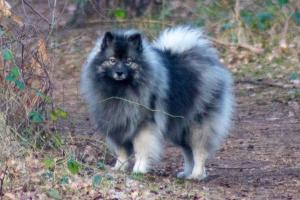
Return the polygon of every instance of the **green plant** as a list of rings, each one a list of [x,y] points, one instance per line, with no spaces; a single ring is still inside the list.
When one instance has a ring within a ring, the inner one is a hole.
[[[94,175],[92,179],[92,183],[93,187],[99,187],[102,181],[102,176],[98,174],[97,174],[95,175]]]
[[[124,20],[126,18],[126,14],[125,10],[121,8],[116,8],[118,9],[113,10],[113,17],[117,20]]]
[[[61,195],[60,195],[59,191],[53,188],[52,188],[47,191],[47,195],[52,198],[58,200],[62,199]]]
[[[73,158],[70,158],[67,162],[67,167],[70,173],[74,175],[79,173],[82,168],[82,165],[77,161]]]
[[[142,173],[134,173],[136,172],[132,173],[130,177],[134,180],[136,180],[140,181],[144,180],[144,174]]]

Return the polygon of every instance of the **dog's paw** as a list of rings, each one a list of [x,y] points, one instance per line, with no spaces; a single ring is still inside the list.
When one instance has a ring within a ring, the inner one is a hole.
[[[143,174],[148,172],[148,166],[144,164],[140,163],[136,163],[133,168],[133,173],[142,173]]]
[[[204,180],[208,175],[209,174],[205,171],[199,174],[193,173],[187,176],[186,179],[193,180]]]
[[[111,168],[113,171],[126,171],[126,168],[124,167],[117,167],[115,166]]]
[[[126,171],[128,167],[128,164],[127,163],[123,163],[117,162],[114,167],[111,168],[112,170],[117,171]]]
[[[185,171],[180,171],[182,172],[177,173],[177,178],[182,179],[184,179],[188,177],[190,173],[189,173]]]

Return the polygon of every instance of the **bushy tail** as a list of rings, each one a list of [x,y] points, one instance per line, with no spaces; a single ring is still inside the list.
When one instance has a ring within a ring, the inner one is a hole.
[[[211,55],[217,55],[215,50],[212,46],[210,41],[206,38],[204,36],[201,30],[199,29],[188,26],[178,26],[176,27],[167,29],[163,31],[160,35],[153,43],[154,47],[163,51],[169,51],[172,53],[177,53],[179,54],[189,50],[193,48],[198,47],[202,50],[201,51],[207,52],[211,52]]]

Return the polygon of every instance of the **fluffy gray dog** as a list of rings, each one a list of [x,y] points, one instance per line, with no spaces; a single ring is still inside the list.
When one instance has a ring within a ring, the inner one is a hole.
[[[197,179],[202,179],[206,177],[205,162],[210,155],[216,150],[222,140],[227,134],[230,127],[233,107],[232,80],[230,73],[220,63],[216,51],[198,29],[186,26],[180,26],[166,30],[152,43],[148,43],[139,31],[131,30],[123,30],[107,32],[96,43],[83,68],[81,79],[81,91],[100,132],[106,136],[108,145],[112,152],[118,157],[114,169],[123,170],[127,168],[128,158],[133,152],[135,156],[134,172],[145,173],[149,170],[151,163],[158,160],[162,152],[164,140],[168,139],[181,148],[184,156],[184,170],[178,174],[178,178]]]

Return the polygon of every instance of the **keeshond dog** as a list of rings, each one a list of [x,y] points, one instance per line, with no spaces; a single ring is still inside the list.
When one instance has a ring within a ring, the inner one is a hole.
[[[135,157],[133,172],[144,173],[148,172],[152,163],[159,160],[165,141],[169,140],[182,149],[184,160],[184,170],[176,175],[180,178],[201,180],[206,177],[205,162],[215,151],[222,140],[227,134],[230,127],[233,107],[232,77],[220,62],[216,51],[200,30],[187,26],[180,26],[164,30],[156,40],[150,44],[141,33],[135,30],[121,30],[106,32],[96,43],[83,68],[81,78],[81,91],[97,126],[100,132],[104,134],[109,148],[116,155],[117,159],[114,169],[125,170],[128,165],[128,157],[133,153]]]

